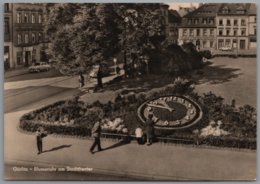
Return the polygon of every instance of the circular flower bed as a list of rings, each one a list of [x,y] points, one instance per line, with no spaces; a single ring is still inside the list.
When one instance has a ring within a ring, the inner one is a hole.
[[[189,81],[177,79],[172,86],[160,91],[152,93],[148,95],[143,93],[135,94],[130,92],[125,94],[118,94],[114,101],[103,104],[98,101],[90,104],[79,101],[79,97],[64,101],[60,101],[42,108],[36,110],[22,116],[20,120],[20,128],[26,131],[34,132],[40,126],[50,133],[78,136],[91,136],[91,129],[96,121],[102,120],[102,133],[113,133],[113,135],[134,135],[135,129],[139,126],[143,126],[144,124],[138,117],[137,109],[145,102],[153,101],[160,98],[171,97],[187,97],[183,103],[178,106],[173,102],[169,102],[170,108],[181,109],[178,113],[172,115],[170,121],[162,121],[162,126],[171,126],[176,119],[182,117],[186,118],[187,112],[191,112],[193,103],[188,103],[187,99],[189,99],[201,109],[194,109],[193,114],[203,114],[198,122],[186,128],[173,130],[169,129],[156,129],[155,133],[158,140],[165,142],[170,141],[180,143],[185,143],[189,140],[194,139],[196,143],[225,147],[234,147],[256,149],[256,109],[248,105],[242,107],[236,108],[234,106],[223,103],[223,98],[215,95],[211,92],[200,96],[193,91],[194,88]],[[163,111],[154,109],[154,115],[164,120],[165,115],[164,106]],[[152,104],[154,107],[159,104]],[[189,119],[192,120],[192,115]]]

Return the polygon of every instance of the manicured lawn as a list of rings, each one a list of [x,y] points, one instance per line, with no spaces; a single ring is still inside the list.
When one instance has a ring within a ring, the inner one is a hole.
[[[225,103],[231,104],[232,99],[236,99],[236,105],[241,106],[247,104],[256,107],[256,58],[237,58],[237,59],[225,57],[218,57],[213,59],[212,59],[210,63],[202,69],[203,74],[198,74],[197,70],[191,74],[190,78],[195,81],[196,85],[195,90],[197,92],[201,95],[210,91],[225,98]],[[114,91],[121,90],[128,90],[136,92],[134,93],[155,91],[158,89],[166,86],[173,83],[175,77],[167,75],[150,75],[148,76],[144,76],[138,79],[124,79],[118,82],[112,82],[106,85],[106,90],[110,90]]]
[[[235,99],[237,106],[242,106],[240,105],[248,104],[256,107],[256,58],[236,58],[238,59],[220,57],[212,59],[212,64],[207,66],[203,69],[204,73],[202,76],[194,75],[193,78],[197,81],[196,90],[199,94],[202,94],[210,91],[225,98],[225,102],[230,104],[232,99]]]

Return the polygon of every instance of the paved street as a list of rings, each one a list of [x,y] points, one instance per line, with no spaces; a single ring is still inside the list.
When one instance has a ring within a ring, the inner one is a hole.
[[[83,92],[78,89],[78,76],[64,76],[46,77],[40,78],[41,75],[46,75],[46,73],[42,73],[36,74],[36,78],[28,78],[33,75],[27,73],[15,77],[7,78],[4,84],[4,112],[9,112],[16,109],[45,99],[54,96],[59,96],[59,95],[67,97],[67,98],[72,96],[81,94]],[[86,81],[85,89],[88,88],[96,86],[96,79],[90,79],[90,81]],[[103,78],[103,82],[106,82],[114,78],[114,75]]]

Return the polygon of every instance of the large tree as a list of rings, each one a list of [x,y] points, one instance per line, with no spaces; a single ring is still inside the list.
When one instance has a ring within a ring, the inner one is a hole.
[[[160,9],[161,8],[160,4],[113,4],[109,3],[105,4],[68,4],[65,3],[61,4],[46,4],[46,26],[47,32],[50,37],[52,43],[49,52],[53,59],[54,63],[59,69],[65,73],[75,74],[81,71],[86,71],[90,70],[92,66],[102,61],[107,61],[119,51],[124,51],[124,53],[138,53],[139,55],[143,55],[144,49],[157,47],[163,39],[163,24]]]

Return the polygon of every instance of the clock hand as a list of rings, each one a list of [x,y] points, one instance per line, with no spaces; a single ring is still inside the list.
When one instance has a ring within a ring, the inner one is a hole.
[[[159,103],[164,106],[173,110],[175,110],[175,109],[169,106],[165,101],[161,100],[159,100]]]
[[[151,107],[163,108],[169,110],[171,113],[174,109],[168,106],[169,107],[159,105],[151,104],[146,104]]]

